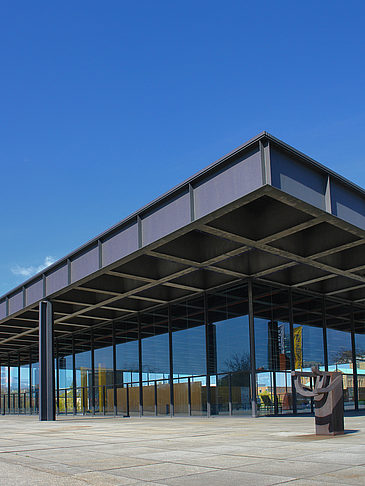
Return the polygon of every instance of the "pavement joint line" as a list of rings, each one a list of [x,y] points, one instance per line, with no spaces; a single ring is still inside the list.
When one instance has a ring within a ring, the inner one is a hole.
[[[301,476],[299,476],[295,479],[311,479],[315,477],[315,476],[319,476],[324,474],[328,474],[328,472],[326,473],[320,472],[322,473],[315,473],[308,476],[307,475]],[[344,467],[339,467],[339,469],[335,469],[329,472],[337,472],[342,470],[351,469],[355,466],[351,465],[340,465]],[[262,471],[259,474],[271,476],[272,474],[273,473]],[[242,468],[251,466],[252,464],[246,464],[242,466],[239,467],[243,467]],[[234,466],[228,469],[238,470],[239,469],[234,469],[238,466]],[[255,463],[252,465],[256,465],[256,463]],[[239,471],[243,472],[240,469],[239,470]]]
[[[13,436],[13,442],[3,441],[3,447],[11,449],[0,454],[0,463],[14,465],[14,473],[18,469],[26,481],[28,471],[42,479],[43,474],[49,475],[48,484],[53,483],[52,478],[68,478],[67,484],[91,485],[92,473],[99,474],[101,485],[104,475],[107,480],[112,477],[116,484],[130,481],[134,484],[164,485],[173,483],[190,484],[192,475],[201,484],[211,479],[229,478],[231,474],[243,478],[242,483],[247,484],[244,478],[258,478],[258,484],[263,483],[272,474],[282,477],[273,479],[274,485],[304,482],[318,484],[335,479],[341,484],[348,484],[347,476],[355,466],[359,485],[365,475],[362,452],[365,447],[364,434],[364,416],[354,418],[351,429],[359,429],[357,433],[344,436],[313,441],[305,437],[313,427],[312,417],[295,421],[270,418],[249,423],[246,419],[231,420],[220,416],[215,422],[178,420],[174,424],[167,420],[159,420],[152,424],[152,419],[141,421],[130,421],[127,428],[118,421],[90,422],[92,427],[81,431],[71,425],[68,430],[61,431],[62,426],[49,427],[36,435],[36,423],[25,420],[2,421],[2,432]],[[304,456],[307,466],[298,468],[296,473],[286,478],[281,476],[280,469],[290,472],[292,465]],[[292,431],[293,437],[277,437],[278,432],[283,433]],[[8,479],[7,486],[16,486],[17,478],[15,473],[13,482]],[[270,474],[270,466],[275,460],[277,472]],[[149,471],[156,473],[160,472],[161,478],[153,478]],[[99,462],[94,464],[93,459],[100,452]],[[204,463],[204,456],[210,456],[208,465]],[[260,462],[265,463],[264,471],[260,471]],[[75,450],[80,450],[80,460],[76,456]],[[62,456],[71,463],[65,464]],[[123,465],[118,457],[125,458]],[[328,464],[326,453],[332,462]],[[342,461],[342,453],[347,453]],[[221,466],[217,466],[219,456]],[[359,460],[360,464],[350,464]],[[202,427],[208,430],[203,434]],[[157,453],[157,459],[151,455]],[[32,438],[31,443],[25,438]]]

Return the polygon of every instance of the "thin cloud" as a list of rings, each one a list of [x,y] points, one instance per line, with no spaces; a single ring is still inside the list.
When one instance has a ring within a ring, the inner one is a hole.
[[[36,274],[54,263],[57,260],[53,257],[51,256],[46,256],[44,260],[43,264],[36,266],[33,265],[29,266],[24,266],[16,265],[11,268],[11,272],[16,276],[31,277],[31,276]]]

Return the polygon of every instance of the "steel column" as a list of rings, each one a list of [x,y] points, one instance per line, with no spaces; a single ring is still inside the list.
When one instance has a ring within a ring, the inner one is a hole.
[[[32,352],[30,347],[29,352],[29,387],[30,393],[29,402],[30,414],[34,413],[33,412],[33,408],[32,387]]]
[[[39,419],[42,421],[50,421],[55,420],[54,379],[54,361],[53,338],[53,313],[51,301],[41,301],[39,305]]]
[[[90,330],[90,337],[91,357],[91,395],[92,411],[92,415],[95,415],[95,372],[94,351],[94,332],[92,328]],[[99,412],[100,410],[100,402],[99,404]]]
[[[255,346],[254,321],[253,291],[252,285],[252,281],[250,278],[248,281],[248,299],[249,321],[250,345],[250,363],[251,371],[250,369],[251,379],[251,401],[252,417],[258,417],[257,411],[256,388],[256,369]]]
[[[355,410],[358,410],[359,406],[358,405],[358,392],[357,371],[356,350],[356,340],[355,333],[354,312],[352,307],[351,309],[351,339],[352,351],[353,373],[353,382],[354,398],[354,402]]]
[[[325,371],[328,371],[328,356],[327,339],[327,335],[326,306],[326,302],[325,297],[323,297],[322,304],[322,318],[323,338],[323,345],[324,359]]]
[[[142,349],[141,328],[141,320],[139,312],[138,314],[138,341],[139,363],[139,415],[142,416],[143,414],[143,383],[142,364]]]
[[[18,382],[17,386],[18,392],[18,414],[20,414],[21,402],[21,389],[20,376],[21,372],[20,357],[20,353],[18,353]]]
[[[11,375],[11,369],[10,356],[8,356],[8,412],[10,415],[11,403],[11,391],[10,387]]]
[[[231,416],[233,412],[232,401],[232,376],[230,372],[228,375],[229,394],[229,405],[228,403],[229,409],[229,415]]]
[[[188,381],[188,415],[190,416],[192,415],[191,398],[191,379],[189,376]]]
[[[293,301],[292,292],[290,288],[288,292],[289,304],[289,314],[290,336],[290,366],[292,371],[295,371],[295,364],[294,341],[294,326],[293,305]],[[294,378],[295,377],[291,376],[292,403],[293,414],[297,414],[297,408],[296,391],[294,382]]]
[[[169,344],[169,367],[170,401],[170,416],[174,416],[174,391],[173,386],[174,388],[173,375],[173,352],[172,329],[171,306],[172,305],[168,305],[168,322]]]
[[[112,327],[112,346],[113,374],[113,402],[114,416],[118,415],[117,414],[117,389],[116,385],[117,381],[116,362],[116,348],[115,327],[115,323],[113,320]]]
[[[57,341],[55,346],[56,358],[56,413],[59,414],[59,356],[58,347],[58,343]]]
[[[204,293],[204,320],[205,326],[206,348],[206,379],[207,413],[207,417],[210,417],[211,413],[211,401],[210,378],[210,348],[209,329],[208,308],[207,295],[208,294]]]
[[[75,338],[73,333],[72,335],[72,363],[73,377],[72,388],[73,394],[72,392],[73,400],[73,415],[76,415],[77,411],[76,390],[76,381],[77,377],[76,374],[76,368],[75,347]]]

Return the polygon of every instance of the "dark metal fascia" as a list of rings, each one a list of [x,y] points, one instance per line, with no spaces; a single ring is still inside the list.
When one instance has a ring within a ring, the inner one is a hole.
[[[58,267],[63,265],[69,260],[93,245],[97,244],[98,240],[102,240],[116,230],[132,223],[144,214],[150,211],[156,206],[163,201],[167,201],[177,195],[185,189],[189,191],[189,184],[196,182],[204,176],[208,174],[243,152],[247,150],[260,141],[267,139],[285,151],[293,154],[309,165],[313,166],[318,170],[325,174],[329,175],[365,197],[365,190],[313,159],[286,143],[270,134],[266,131],[263,131],[232,151],[206,167],[189,178],[171,189],[165,193],[100,234],[88,241],[84,244],[57,261],[46,269],[33,276],[5,294],[0,297],[0,303],[6,298],[12,296],[24,287],[49,274]]]
[[[336,172],[296,149],[292,146],[277,138],[267,132],[263,132],[269,140],[282,149],[298,157],[303,161],[309,165],[313,166],[317,169],[324,174],[329,176],[347,186],[353,190],[360,192],[365,198],[365,190],[361,187],[342,176]]]
[[[89,247],[97,244],[98,240],[102,240],[118,229],[131,224],[139,217],[143,217],[144,214],[150,211],[156,206],[163,201],[167,201],[177,195],[185,189],[188,189],[190,183],[200,178],[239,154],[239,153],[248,149],[262,139],[266,137],[266,132],[263,131],[234,150],[211,164],[157,198],[98,235],[60,259],[42,271],[31,277],[27,280],[7,293],[0,296],[0,301],[6,297],[11,296],[24,286],[26,287],[30,284],[44,275],[48,276],[55,268],[64,265],[68,259],[71,259],[81,253]]]

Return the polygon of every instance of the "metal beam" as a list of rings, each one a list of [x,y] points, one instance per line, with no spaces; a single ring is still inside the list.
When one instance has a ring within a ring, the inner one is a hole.
[[[207,225],[203,225],[202,230],[210,234],[242,243],[257,249],[300,263],[314,267],[329,273],[346,277],[359,282],[365,283],[365,277],[346,271],[339,269],[323,263],[318,262],[309,257],[304,257],[285,250],[279,249],[245,237],[226,231],[215,228]]]
[[[365,284],[357,284],[359,285],[350,286],[335,290],[325,293],[326,296],[336,295],[337,294],[355,290],[360,289],[365,287]],[[364,300],[365,300],[365,299],[361,299]]]
[[[56,320],[55,323],[59,323],[64,321],[72,317],[75,317],[79,315],[100,307],[107,305],[110,303],[120,300],[120,299],[132,296],[135,293],[143,291],[153,287],[157,284],[162,284],[172,279],[175,279],[186,274],[191,273],[192,269],[188,268],[179,271],[175,273],[162,278],[153,283],[147,283],[141,286],[137,289],[130,290],[126,292],[102,301],[98,303],[90,305],[88,308],[82,309],[73,313],[66,317],[61,318]]]
[[[324,217],[320,216],[310,220],[291,227],[273,234],[261,239],[260,242],[264,244],[267,244],[282,238],[292,235],[296,233],[317,225],[324,221]]]

